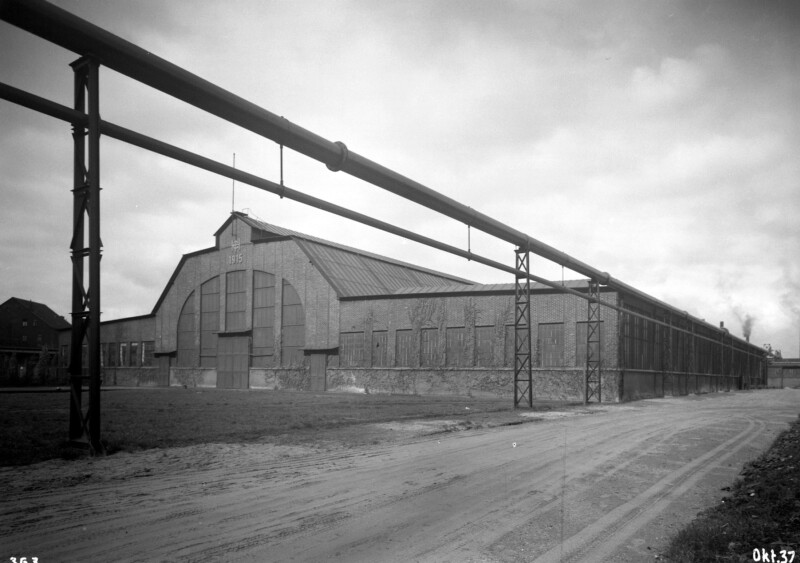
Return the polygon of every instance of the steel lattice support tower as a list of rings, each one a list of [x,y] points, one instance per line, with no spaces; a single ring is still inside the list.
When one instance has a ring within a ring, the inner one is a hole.
[[[601,366],[602,354],[600,342],[600,285],[598,281],[590,279],[589,284],[588,316],[587,331],[586,360],[585,382],[584,405],[595,400],[601,403]]]
[[[99,98],[99,63],[94,59],[83,57],[73,63],[75,110],[87,114],[86,123],[73,125],[74,155],[73,221],[73,235],[71,243],[71,256],[73,268],[72,303],[72,324],[70,358],[71,391],[69,436],[72,443],[87,444],[94,453],[101,453],[100,428],[100,263],[101,254],[100,225],[100,184],[99,155],[100,133]],[[82,404],[83,382],[86,378],[89,382],[89,405],[85,412]],[[87,259],[88,263],[88,286],[85,277]]]
[[[530,279],[530,254],[529,250],[518,248],[516,252],[515,315],[514,333],[515,337],[514,380],[514,407],[525,406],[532,407],[532,365]]]

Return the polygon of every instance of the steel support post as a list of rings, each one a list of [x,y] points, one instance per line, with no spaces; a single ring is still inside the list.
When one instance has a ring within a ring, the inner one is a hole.
[[[517,248],[516,253],[515,315],[514,333],[515,337],[514,386],[514,407],[527,406],[532,408],[532,368],[530,280],[528,276],[530,272],[530,253],[528,249]]]
[[[694,374],[694,392],[698,394],[697,383],[697,351],[695,347],[698,344],[695,342],[694,331],[694,323],[687,319],[686,322],[686,330],[690,331],[687,337],[688,342],[686,344],[686,392],[689,393],[689,378],[691,374]]]
[[[588,314],[587,333],[586,358],[584,405],[593,401],[601,402],[601,366],[602,354],[600,342],[600,281],[589,279],[589,286]]]
[[[719,369],[719,377],[716,378],[717,382],[715,386],[715,392],[718,392],[720,390],[719,383],[720,378],[724,379],[725,373],[725,336],[724,331],[720,331],[719,357],[720,364]]]
[[[74,81],[75,109],[89,117],[86,125],[73,125],[74,152],[73,233],[71,244],[71,256],[73,268],[72,301],[72,323],[70,361],[71,388],[69,437],[72,443],[88,446],[93,453],[103,452],[100,437],[100,263],[101,254],[100,225],[99,147],[100,135],[99,100],[99,64],[91,58],[83,57],[73,63]],[[83,383],[87,378],[89,385],[89,403],[85,413],[82,402]],[[88,286],[85,278],[87,258],[88,262]]]
[[[624,296],[619,295],[618,301],[620,308],[618,311],[618,332],[619,336],[618,349],[618,363],[622,380],[620,388],[624,389],[624,379],[626,375],[630,342],[630,321],[631,317],[624,312],[625,303]]]
[[[662,397],[666,395],[666,383],[668,375],[670,375],[673,369],[672,362],[672,320],[671,315],[667,310],[664,317],[664,324],[661,329],[662,335]]]

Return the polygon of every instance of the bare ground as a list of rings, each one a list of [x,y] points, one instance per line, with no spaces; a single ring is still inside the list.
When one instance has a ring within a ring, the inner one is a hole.
[[[513,414],[515,425],[466,429],[456,420],[388,422],[337,428],[312,434],[302,431],[253,444],[205,444],[67,462],[55,460],[24,467],[0,468],[3,503],[0,512],[0,557],[38,557],[40,561],[556,561],[655,561],[669,537],[703,508],[718,502],[745,462],[758,456],[800,411],[800,389],[717,394],[568,409],[563,412]]]

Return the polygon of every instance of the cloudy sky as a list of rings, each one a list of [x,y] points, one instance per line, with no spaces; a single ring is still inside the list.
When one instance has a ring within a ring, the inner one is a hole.
[[[603,1],[254,1],[59,0],[53,3],[278,115],[514,227],[657,298],[742,336],[742,319],[755,318],[751,341],[781,349],[785,357],[800,355],[800,5],[791,0]],[[149,313],[182,254],[209,247],[232,207],[232,181],[106,138],[101,143],[103,271],[102,306],[104,320]],[[12,296],[44,302],[66,317],[70,311],[70,243],[72,223],[72,149],[70,126],[0,99],[0,302]],[[240,130],[107,69],[101,69],[101,116],[105,119],[229,164],[274,181],[280,176],[277,144]],[[510,276],[244,186],[236,185],[234,206],[268,222],[485,283],[511,282]],[[287,150],[283,175],[288,186],[465,248],[467,227]],[[0,81],[72,106],[72,54],[0,21]],[[471,251],[514,265],[513,246],[472,231]],[[531,270],[542,277],[561,280],[562,268],[536,257]]]

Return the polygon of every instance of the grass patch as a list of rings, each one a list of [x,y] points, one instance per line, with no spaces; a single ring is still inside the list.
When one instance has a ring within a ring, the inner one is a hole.
[[[469,397],[306,393],[283,391],[157,388],[153,389],[105,389],[101,396],[101,436],[108,453],[216,442],[253,442],[289,433],[305,432],[371,422],[385,422],[409,418],[476,417],[484,413],[513,410],[510,399],[478,399]],[[54,458],[68,459],[84,455],[67,446],[69,394],[62,393],[0,393],[0,466],[24,465]]]
[[[769,450],[756,460],[746,465],[732,487],[722,489],[731,492],[719,505],[705,511],[672,539],[664,555],[667,560],[679,562],[720,562],[763,561],[763,548],[771,555],[766,561],[771,561],[774,551],[776,561],[789,561],[793,550],[795,561],[800,561],[800,420],[797,420],[777,438]],[[759,550],[759,558],[754,558],[754,550]]]

